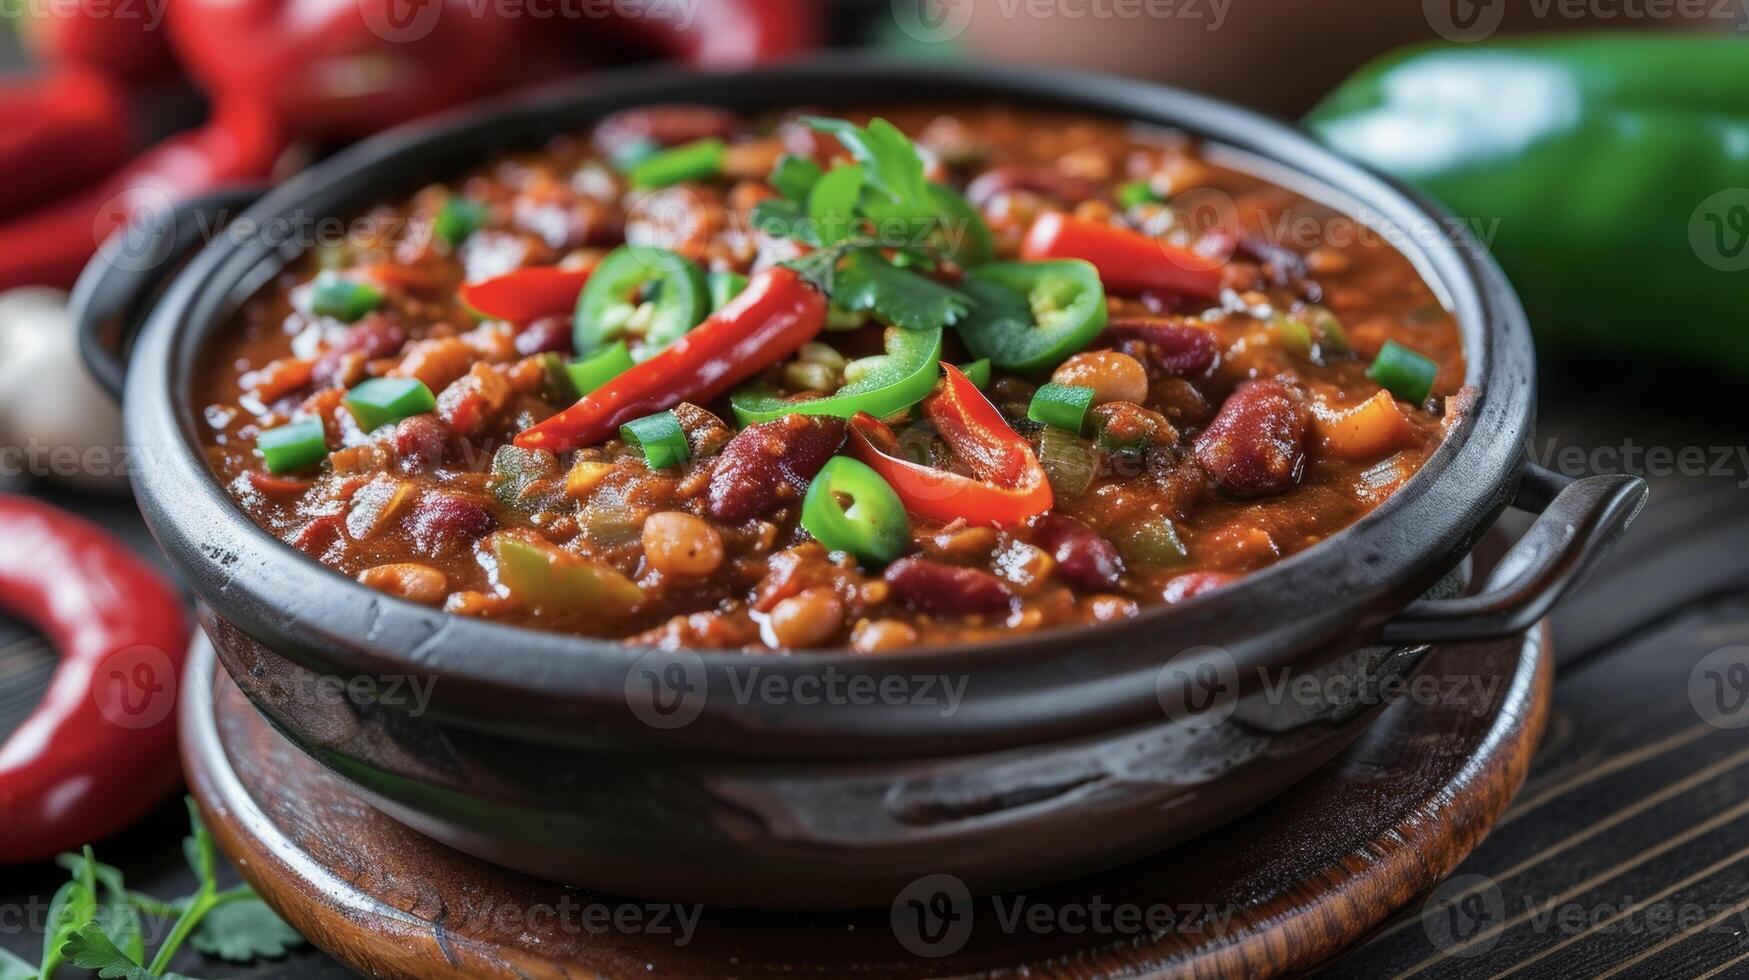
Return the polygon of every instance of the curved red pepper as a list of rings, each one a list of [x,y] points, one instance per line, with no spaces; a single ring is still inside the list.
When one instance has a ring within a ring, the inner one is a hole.
[[[179,782],[173,704],[190,633],[180,596],[153,568],[107,532],[57,509],[25,497],[0,494],[0,599],[0,608],[37,626],[62,657],[40,706],[0,747],[0,864],[41,859],[120,830],[157,805]]]
[[[285,144],[275,120],[256,102],[219,103],[207,125],[157,144],[105,181],[0,225],[0,289],[23,285],[70,286],[103,239],[146,210],[231,183],[261,180],[267,176]]]
[[[1078,258],[1093,263],[1108,291],[1135,294],[1147,290],[1166,290],[1204,298],[1218,298],[1222,280],[1221,261],[1105,222],[1078,219],[1054,211],[1036,218],[1021,246],[1023,259]]]
[[[0,173],[7,178],[0,185],[0,216],[12,214],[104,177],[125,164],[135,145],[127,103],[119,87],[97,72],[70,68],[45,77],[0,83]]]
[[[939,390],[923,402],[924,411],[952,450],[972,467],[975,478],[921,465],[897,456],[897,439],[885,424],[863,412],[851,419],[852,452],[890,484],[911,513],[947,524],[957,519],[1000,525],[1018,525],[1049,510],[1054,502],[1049,482],[1029,443],[1010,428],[997,410],[956,366],[943,363],[945,377]]]
[[[576,307],[579,295],[594,269],[592,264],[584,268],[571,269],[554,266],[544,266],[519,269],[475,283],[462,285],[459,292],[461,300],[471,308],[492,318],[519,324],[550,316],[569,315]]]
[[[682,402],[704,403],[715,399],[742,380],[786,358],[819,333],[825,323],[827,299],[791,269],[777,266],[755,275],[740,296],[658,354],[628,370],[558,414],[516,436],[514,444],[527,449],[545,449],[558,453],[607,441],[628,421],[668,409]]]

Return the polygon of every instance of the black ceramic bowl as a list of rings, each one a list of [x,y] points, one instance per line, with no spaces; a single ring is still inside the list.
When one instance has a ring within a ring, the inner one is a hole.
[[[1634,515],[1645,489],[1630,477],[1567,481],[1526,465],[1533,414],[1533,350],[1521,308],[1494,263],[1429,204],[1286,126],[1229,105],[1157,86],[1096,76],[938,66],[905,67],[837,60],[712,77],[632,72],[387,135],[360,145],[279,186],[251,206],[152,298],[173,258],[225,196],[159,216],[94,262],[76,296],[94,370],[114,380],[121,373],[96,327],[150,310],[125,379],[128,434],[142,456],[134,488],[158,540],[205,604],[207,627],[229,672],[286,734],[396,818],[467,852],[546,877],[638,896],[759,907],[881,906],[920,874],[953,873],[976,891],[1020,886],[1097,869],[1157,850],[1256,806],[1341,749],[1371,714],[1367,696],[1270,697],[1259,671],[1379,678],[1409,670],[1419,644],[1518,633],[1540,618]],[[267,230],[338,215],[452,174],[502,148],[533,145],[626,106],[675,100],[736,108],[996,101],[1061,108],[1175,127],[1254,158],[1270,177],[1391,234],[1458,317],[1476,400],[1424,468],[1381,508],[1330,540],[1214,593],[1117,623],[1023,634],[971,649],[921,649],[873,658],[835,650],[790,657],[651,651],[447,615],[368,590],[261,532],[216,483],[200,453],[192,385],[208,340],[238,304],[297,254]],[[1451,583],[1471,545],[1513,501],[1544,513],[1479,594],[1453,598]],[[319,675],[355,680],[348,699],[314,682]]]

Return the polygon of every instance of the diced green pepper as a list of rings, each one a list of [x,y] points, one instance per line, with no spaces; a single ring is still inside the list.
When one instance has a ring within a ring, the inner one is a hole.
[[[724,307],[745,289],[749,281],[748,277],[735,272],[724,271],[710,273],[707,278],[712,312],[716,312]]]
[[[1054,493],[1061,499],[1072,499],[1085,492],[1095,478],[1098,468],[1098,456],[1092,443],[1074,432],[1053,426],[1047,426],[1040,434],[1038,458]]]
[[[988,358],[981,358],[958,366],[960,370],[980,389],[988,388],[992,379],[992,367]]]
[[[485,223],[489,210],[485,203],[462,197],[452,197],[446,200],[435,220],[435,233],[452,247],[458,246],[470,235]]]
[[[1116,196],[1119,204],[1125,209],[1148,203],[1163,203],[1164,199],[1154,190],[1150,182],[1146,181],[1136,181],[1121,185],[1117,190]]]
[[[991,263],[969,271],[959,288],[977,303],[958,326],[962,341],[971,352],[1006,370],[1029,374],[1049,370],[1087,346],[1105,327],[1107,320],[1106,297],[1097,270],[1088,261],[1066,260]]]
[[[683,464],[689,457],[690,451],[685,432],[673,411],[665,411],[628,422],[621,426],[620,435],[626,442],[643,450],[648,466],[652,469],[662,469]]]
[[[633,360],[624,341],[618,341],[592,354],[568,364],[565,369],[577,397],[591,393],[633,366]]]
[[[531,514],[554,507],[563,502],[563,471],[555,455],[545,450],[526,449],[512,445],[505,445],[498,448],[493,457],[490,472],[490,492],[500,505],[520,513]]]
[[[1367,372],[1367,376],[1404,401],[1419,405],[1427,400],[1438,372],[1438,366],[1434,361],[1392,340],[1387,340]]]
[[[1043,385],[1037,390],[1028,408],[1028,417],[1033,421],[1079,434],[1084,427],[1088,412],[1092,405],[1094,394],[1093,388],[1076,385],[1068,385],[1051,382]]]
[[[1128,522],[1120,529],[1107,529],[1109,536],[1126,562],[1131,565],[1172,566],[1184,562],[1189,555],[1172,520],[1160,515],[1148,515],[1139,520]]]
[[[718,176],[722,171],[727,145],[719,138],[707,138],[657,153],[636,163],[626,173],[633,186],[648,188],[659,188],[688,181],[703,180]]]
[[[644,600],[644,593],[635,583],[613,568],[572,554],[555,545],[501,532],[492,539],[496,581],[514,599],[536,612],[614,616],[623,615]]]
[[[385,377],[366,380],[349,391],[344,402],[364,431],[368,432],[408,417],[435,410],[436,403],[432,392],[421,380],[408,377]]]
[[[280,474],[294,471],[315,464],[327,456],[324,425],[320,418],[311,417],[289,423],[260,433],[257,438],[257,450],[271,473]]]
[[[379,290],[367,284],[343,278],[331,271],[324,271],[316,277],[310,295],[310,309],[317,315],[331,317],[349,324],[380,307],[383,297]]]
[[[801,525],[829,550],[846,552],[871,565],[886,565],[911,550],[911,527],[902,502],[890,486],[870,467],[852,458],[841,456],[829,459],[811,483],[802,504]]]

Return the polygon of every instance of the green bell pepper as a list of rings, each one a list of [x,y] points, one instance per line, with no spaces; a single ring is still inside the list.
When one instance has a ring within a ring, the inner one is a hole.
[[[977,303],[958,325],[961,340],[973,354],[990,360],[996,367],[1021,373],[1045,372],[1084,348],[1104,329],[1107,321],[1106,296],[1097,271],[1091,263],[1077,259],[994,263],[970,270],[959,288]]]
[[[1463,220],[1491,249],[1516,287],[1544,339],[1683,355],[1749,370],[1749,338],[1734,315],[1742,300],[1741,274],[1749,265],[1749,51],[1737,37],[1613,34],[1416,48],[1388,56],[1350,78],[1313,111],[1307,121],[1331,146],[1423,188]]]
[[[939,376],[939,363],[943,347],[943,329],[910,330],[894,327],[885,331],[883,355],[854,361],[846,370],[853,377],[833,395],[801,401],[788,400],[767,386],[754,383],[731,394],[731,406],[743,427],[793,414],[829,415],[847,419],[861,411],[882,419],[912,406],[930,394]]]

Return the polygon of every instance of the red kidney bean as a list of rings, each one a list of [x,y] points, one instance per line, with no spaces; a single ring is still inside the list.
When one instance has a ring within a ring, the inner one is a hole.
[[[1146,361],[1166,375],[1180,377],[1203,374],[1213,366],[1219,354],[1219,341],[1213,331],[1166,319],[1156,319],[1144,317],[1114,318],[1108,325],[1108,332],[1112,337],[1127,341],[1139,341],[1146,346]]]
[[[530,323],[515,335],[514,347],[518,354],[528,356],[551,352],[570,354],[573,348],[573,318],[553,316],[537,319]]]
[[[1229,573],[1216,571],[1196,571],[1178,575],[1168,581],[1163,588],[1163,600],[1168,603],[1178,603],[1221,587],[1235,580],[1240,576]]]
[[[1049,513],[1035,525],[1035,543],[1052,555],[1063,578],[1086,589],[1106,589],[1117,585],[1123,569],[1122,561],[1115,546],[1081,521],[1061,513]]]
[[[598,151],[611,158],[634,142],[645,140],[667,147],[712,137],[727,139],[735,134],[740,125],[738,117],[729,111],[710,106],[683,104],[667,104],[628,109],[613,113],[602,120],[595,129],[594,142]]]
[[[428,472],[436,468],[446,458],[450,437],[450,430],[432,414],[427,413],[406,418],[397,423],[391,438],[391,445],[397,462],[402,471],[410,474]]]
[[[350,355],[357,354],[368,360],[387,357],[399,351],[408,337],[404,329],[380,314],[371,314],[348,328],[345,334],[318,358],[312,370],[312,380],[317,388],[341,386],[345,379],[340,375]]]
[[[971,182],[966,191],[968,201],[981,208],[998,193],[1015,190],[1029,191],[1050,197],[1066,204],[1078,204],[1097,196],[1101,185],[1095,181],[1064,173],[1048,166],[1030,167],[1003,165],[990,169]]]
[[[712,517],[727,523],[736,523],[767,513],[786,500],[798,499],[810,481],[844,442],[845,424],[842,419],[794,414],[775,420],[755,424],[741,431],[725,446],[716,463],[709,489],[708,510]]]
[[[488,508],[480,502],[456,495],[438,492],[427,492],[416,502],[408,520],[414,542],[421,551],[428,553],[440,552],[453,545],[473,540],[495,528],[498,522]]]
[[[1277,378],[1249,380],[1239,385],[1196,441],[1196,460],[1224,489],[1242,496],[1260,496],[1282,492],[1297,483],[1303,466],[1308,413],[1302,393]]]
[[[896,596],[914,608],[941,614],[965,614],[1001,612],[1009,608],[1013,593],[1003,581],[988,571],[952,565],[917,557],[906,557],[890,565],[884,573],[884,578]]]

